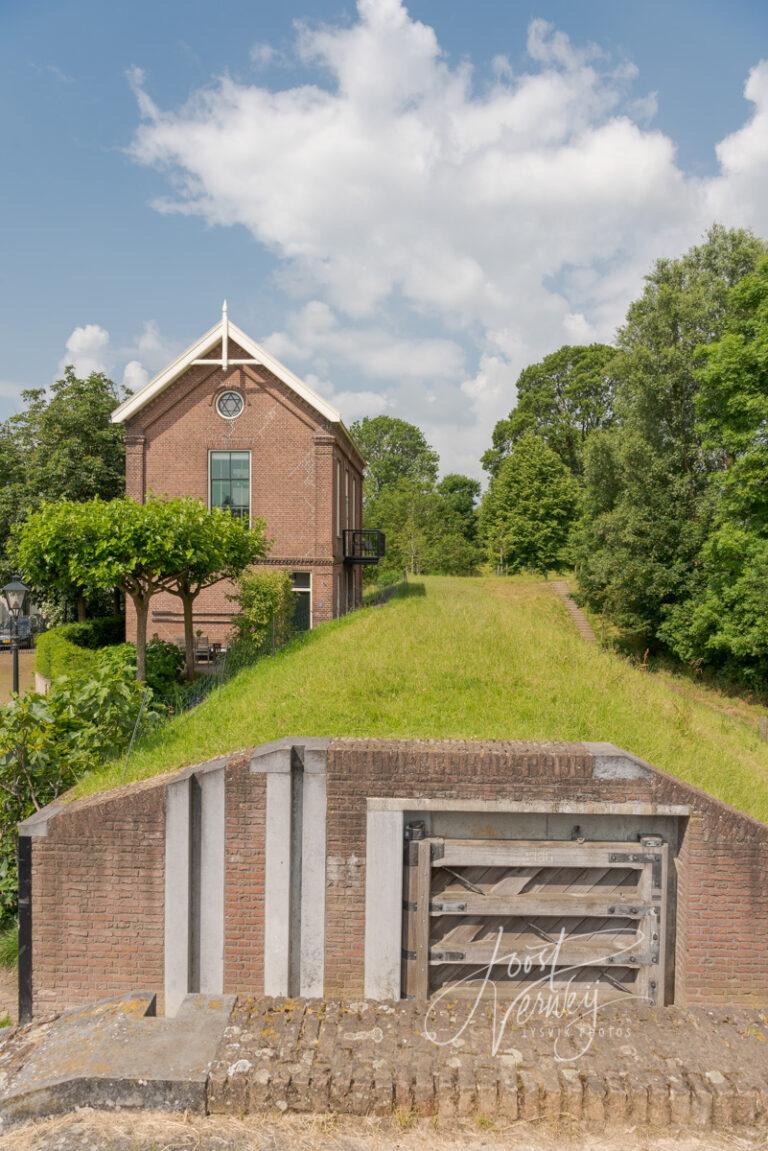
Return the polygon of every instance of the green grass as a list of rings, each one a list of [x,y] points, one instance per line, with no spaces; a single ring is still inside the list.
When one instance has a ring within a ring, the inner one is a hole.
[[[18,961],[18,927],[15,922],[5,928],[0,933],[0,968],[11,969],[16,968]]]
[[[610,652],[582,642],[563,608],[544,581],[529,579],[463,579],[434,577],[423,580],[425,593],[398,597],[383,606],[369,608],[313,631],[278,654],[242,672],[190,712],[172,721],[148,742],[136,748],[126,770],[119,761],[82,780],[76,794],[86,794],[284,736],[323,736],[569,740],[611,741],[757,817],[768,820],[768,745],[758,739],[757,708],[670,674],[651,674]]]

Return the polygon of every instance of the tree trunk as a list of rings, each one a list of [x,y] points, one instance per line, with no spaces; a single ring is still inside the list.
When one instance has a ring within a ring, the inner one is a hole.
[[[146,678],[146,657],[147,631],[149,607],[149,598],[139,597],[132,597],[136,613],[136,644],[137,666],[137,677],[140,682],[144,682]]]
[[[87,616],[85,596],[80,595],[76,595],[76,607],[77,621],[82,623],[86,621]]]
[[[193,618],[193,608],[194,596],[188,593],[180,595],[183,605],[185,648],[185,678],[190,681],[194,678],[195,668],[195,656]]]

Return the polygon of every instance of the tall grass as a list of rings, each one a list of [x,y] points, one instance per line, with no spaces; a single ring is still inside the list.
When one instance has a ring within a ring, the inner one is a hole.
[[[135,750],[123,779],[134,780],[283,736],[323,736],[567,740],[603,740],[613,742],[759,818],[768,819],[768,746],[757,736],[757,710],[671,675],[654,675],[580,639],[563,607],[543,580],[434,577],[422,580],[426,594],[400,595],[384,606],[365,609],[309,633],[276,655],[241,673]],[[111,764],[80,782],[78,794],[93,792],[120,782],[122,764]]]

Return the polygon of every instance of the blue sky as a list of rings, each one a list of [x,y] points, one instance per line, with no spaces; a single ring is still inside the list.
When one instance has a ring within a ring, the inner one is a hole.
[[[445,466],[474,471],[495,419],[510,408],[520,367],[563,343],[609,338],[653,257],[682,250],[716,218],[768,232],[768,64],[768,6],[747,2],[541,3],[415,0],[404,9],[394,0],[276,3],[71,0],[67,3],[0,2],[2,201],[0,416],[16,408],[19,388],[49,384],[63,361],[100,366],[136,385],[213,322],[226,295],[232,318],[338,403],[348,418],[384,410],[422,424],[441,452]]]

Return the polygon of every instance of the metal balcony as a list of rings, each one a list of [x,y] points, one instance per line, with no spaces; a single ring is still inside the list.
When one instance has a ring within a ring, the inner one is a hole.
[[[375,564],[385,555],[385,534],[377,529],[344,529],[343,534],[343,542],[344,562],[352,564]]]

